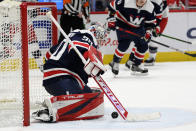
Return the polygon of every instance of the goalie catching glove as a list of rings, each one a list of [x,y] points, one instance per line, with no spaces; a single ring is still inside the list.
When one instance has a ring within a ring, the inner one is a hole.
[[[102,60],[102,56],[101,52],[100,52],[95,48],[91,46],[90,45],[90,49],[86,52],[85,51],[85,56],[87,56],[87,59],[88,57],[86,64],[85,62],[84,70],[87,74],[92,76],[92,77],[101,75],[105,73],[106,71],[106,69],[104,65],[103,64]]]

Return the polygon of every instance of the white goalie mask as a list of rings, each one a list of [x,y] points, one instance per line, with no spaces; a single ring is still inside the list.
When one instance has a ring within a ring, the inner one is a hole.
[[[103,44],[103,41],[104,43],[106,36],[107,38],[107,33],[103,26],[101,24],[97,22],[93,22],[90,27],[89,30],[90,31],[92,32],[95,37],[97,41],[99,47],[101,44]]]

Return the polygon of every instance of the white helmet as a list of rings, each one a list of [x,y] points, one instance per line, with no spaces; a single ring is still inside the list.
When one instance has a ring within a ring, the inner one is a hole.
[[[92,22],[91,25],[88,30],[92,32],[96,39],[97,39],[98,45],[102,44],[102,41],[103,43],[106,37],[107,37],[107,33],[103,26],[99,23],[97,22]]]

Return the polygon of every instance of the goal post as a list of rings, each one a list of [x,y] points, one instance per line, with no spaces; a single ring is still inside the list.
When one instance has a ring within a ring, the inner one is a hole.
[[[57,18],[57,11],[56,4],[52,2],[19,2],[8,0],[4,0],[6,1],[0,2],[0,123],[0,127],[9,126],[30,126],[30,114],[35,106],[36,102],[42,102],[46,97],[50,97],[48,93],[45,91],[43,85],[42,87],[43,74],[41,70],[44,63],[44,57],[46,52],[53,44],[57,44],[57,28],[52,22],[45,14],[49,11],[51,11],[56,20]]]
[[[23,124],[24,126],[28,126],[30,123],[30,111],[29,106],[30,108],[29,102],[30,104],[29,95],[29,75],[28,70],[29,72],[28,63],[28,44],[25,43],[28,43],[28,23],[28,14],[27,16],[28,7],[33,7],[38,8],[43,7],[41,8],[47,7],[51,8],[51,12],[52,10],[54,17],[55,15],[57,20],[57,11],[56,4],[52,3],[39,3],[23,2],[21,5],[21,23],[22,23],[21,27],[21,31],[22,37],[21,36],[22,46],[22,57],[23,61],[22,61],[23,79],[23,92],[24,98],[23,102],[24,102],[23,106],[24,110],[24,120]],[[52,42],[53,43],[57,43],[57,33],[53,33]],[[57,32],[57,30],[53,23],[52,24],[52,31]],[[42,12],[43,14],[41,15],[46,15],[44,14],[48,12]]]

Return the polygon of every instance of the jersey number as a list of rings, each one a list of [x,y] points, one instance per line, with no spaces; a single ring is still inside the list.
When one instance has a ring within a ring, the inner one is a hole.
[[[55,52],[51,55],[50,59],[57,60],[61,59],[60,58],[63,54],[67,48],[68,42],[67,40],[64,44],[64,42],[61,42],[59,46],[57,48]]]

